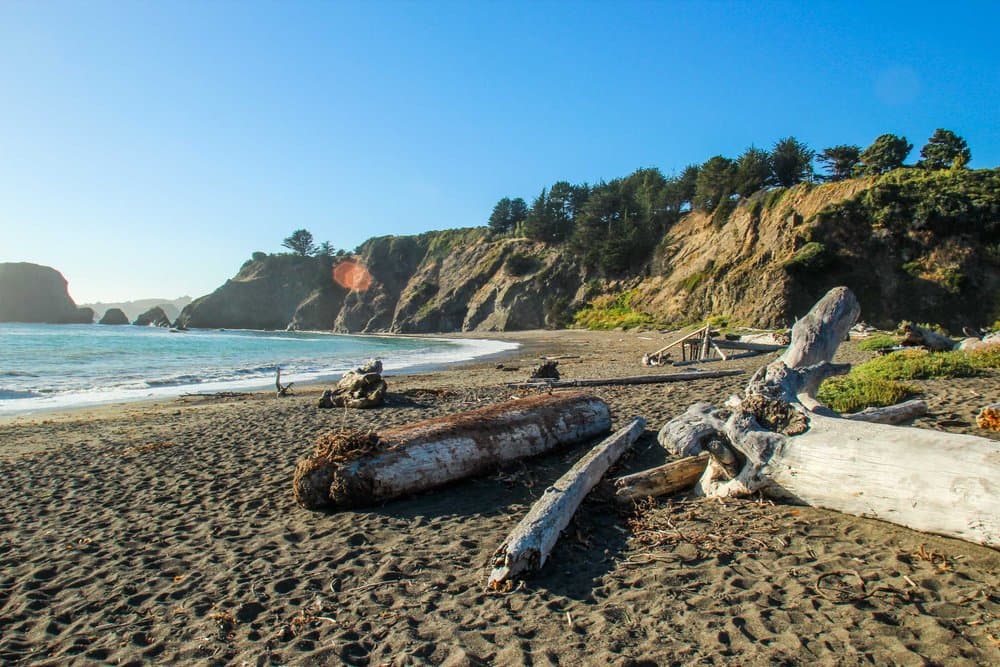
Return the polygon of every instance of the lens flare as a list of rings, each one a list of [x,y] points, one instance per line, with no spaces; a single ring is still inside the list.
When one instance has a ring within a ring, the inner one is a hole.
[[[339,263],[333,270],[333,280],[339,285],[347,289],[361,292],[365,291],[371,286],[373,279],[368,270],[362,265],[354,260],[347,259]]]

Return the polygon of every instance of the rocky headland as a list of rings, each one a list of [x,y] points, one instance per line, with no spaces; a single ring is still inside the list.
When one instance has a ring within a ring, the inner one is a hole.
[[[14,263],[0,263],[0,322],[48,323],[52,324],[93,323],[94,311],[86,307],[78,307],[68,293],[68,283],[61,273],[50,267],[24,262]]]

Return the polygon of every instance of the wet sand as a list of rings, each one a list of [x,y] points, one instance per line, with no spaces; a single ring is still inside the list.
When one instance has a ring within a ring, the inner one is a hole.
[[[636,513],[615,509],[601,486],[586,501],[543,569],[510,594],[487,593],[484,586],[492,553],[534,500],[587,449],[582,445],[441,489],[362,510],[331,513],[303,511],[291,499],[292,470],[318,435],[340,428],[383,428],[507,400],[514,392],[503,383],[522,379],[540,355],[570,355],[559,363],[564,378],[608,377],[675,371],[640,367],[638,359],[671,338],[657,333],[565,332],[497,334],[524,344],[496,369],[497,359],[427,374],[391,377],[389,405],[369,411],[318,410],[319,386],[280,400],[268,393],[196,397],[8,419],[0,421],[0,662],[7,664],[487,664],[644,665],[736,664],[905,665],[1000,664],[1000,552],[865,519],[755,499],[736,501],[667,499]],[[654,431],[697,399],[718,403],[739,390],[750,375],[685,383],[592,388],[611,405],[616,427],[634,415],[645,416],[649,429],[613,472],[620,475],[664,462]],[[974,426],[979,407],[1000,397],[1000,373],[983,378],[921,382],[932,411],[915,426],[989,436]],[[755,369],[771,355],[714,364],[709,367]],[[847,343],[841,360],[860,361],[868,356]]]

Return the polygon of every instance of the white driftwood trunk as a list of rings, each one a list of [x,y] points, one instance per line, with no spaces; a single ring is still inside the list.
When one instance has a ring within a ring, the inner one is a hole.
[[[296,498],[303,506],[313,508],[329,505],[342,508],[365,505],[426,490],[457,480],[491,471],[508,462],[544,453],[557,447],[587,440],[607,432],[611,425],[610,410],[604,401],[591,395],[574,392],[520,399],[458,414],[420,422],[378,433],[380,452],[342,463],[311,458],[299,463],[293,484]]]
[[[732,399],[723,411],[698,403],[660,429],[660,441],[677,454],[691,455],[707,449],[712,457],[694,491],[711,496],[745,495],[757,491],[855,515],[874,517],[909,527],[1000,548],[1000,442],[972,436],[871,423],[856,415],[844,420],[817,402],[814,395],[823,379],[847,370],[847,366],[831,364],[837,348],[860,313],[855,296],[845,288],[834,288],[793,327],[791,344],[783,356],[752,376],[742,399]],[[889,419],[907,411],[895,405],[878,416]]]
[[[704,472],[709,459],[709,453],[705,451],[697,455],[679,459],[660,466],[617,478],[614,482],[616,503],[627,504],[646,498],[669,495],[692,488]]]
[[[768,484],[763,490],[769,495],[788,498],[800,503],[832,509],[849,514],[884,520],[921,531],[950,536],[993,547],[1000,547],[1000,442],[973,436],[855,421],[811,415],[809,431],[785,440],[764,467],[762,473]]]
[[[541,569],[562,531],[569,523],[580,504],[593,487],[598,483],[609,468],[645,429],[645,420],[637,416],[626,426],[613,434],[592,449],[550,487],[512,531],[493,557],[493,569],[488,579],[488,588],[501,589],[506,583],[525,571]]]

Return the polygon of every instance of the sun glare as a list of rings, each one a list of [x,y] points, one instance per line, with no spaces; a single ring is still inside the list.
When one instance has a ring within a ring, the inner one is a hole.
[[[333,280],[339,285],[347,289],[362,292],[367,290],[371,285],[372,281],[372,277],[368,270],[361,264],[353,260],[344,260],[337,265],[333,270]]]

